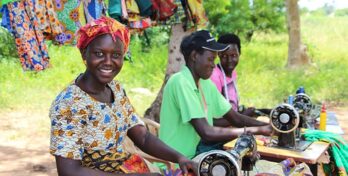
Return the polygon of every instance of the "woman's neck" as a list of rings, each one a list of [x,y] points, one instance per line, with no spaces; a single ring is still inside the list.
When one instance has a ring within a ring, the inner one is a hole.
[[[196,74],[191,66],[188,66],[189,69],[193,77],[195,83],[198,89],[199,81],[200,77]]]
[[[88,93],[93,94],[98,94],[104,92],[107,85],[106,84],[102,84],[98,81],[97,80],[94,76],[87,72],[83,73],[78,81],[78,84],[82,89]]]
[[[228,77],[232,77],[232,72],[234,71],[224,71],[225,75]]]
[[[228,71],[228,70],[223,68],[221,64],[218,64],[218,66],[221,71],[222,72],[226,75],[224,76],[231,77],[232,77],[232,75],[233,69],[232,71]]]

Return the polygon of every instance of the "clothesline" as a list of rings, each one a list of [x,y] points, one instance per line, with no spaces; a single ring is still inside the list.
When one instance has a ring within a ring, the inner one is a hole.
[[[8,0],[1,0],[3,6],[1,7],[2,19],[1,25],[13,34],[17,49],[18,54],[23,70],[40,71],[46,69],[49,65],[49,57],[45,40],[52,40],[54,44],[62,45],[71,44],[75,45],[75,32],[82,26],[90,21],[100,18],[103,14],[109,16],[125,24],[133,31],[141,31],[153,25],[166,24],[181,23],[182,18],[185,17],[196,27],[201,28],[207,25],[207,19],[203,7],[202,1],[198,0],[109,0],[107,6],[103,0]]]

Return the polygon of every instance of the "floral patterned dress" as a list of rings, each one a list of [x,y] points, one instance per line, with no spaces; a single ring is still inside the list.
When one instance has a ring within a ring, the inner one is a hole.
[[[107,85],[112,89],[114,97],[114,102],[110,104],[100,102],[95,99],[82,90],[74,83],[71,84],[57,96],[52,105],[50,110],[51,128],[51,132],[50,153],[56,156],[77,160],[81,160],[83,166],[109,172],[122,173],[136,172],[136,173],[149,171],[146,165],[138,156],[128,154],[124,149],[123,144],[125,138],[128,130],[135,126],[144,124],[135,112],[133,107],[126,96],[119,82],[113,81]]]

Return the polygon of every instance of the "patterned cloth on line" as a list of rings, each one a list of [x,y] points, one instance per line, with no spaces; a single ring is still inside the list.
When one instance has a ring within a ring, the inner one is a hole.
[[[38,22],[37,16],[33,13],[34,5],[31,0],[22,0],[18,2],[8,3],[7,5],[9,12],[10,21],[12,30],[15,37],[15,41],[17,48],[17,50],[23,70],[32,70],[39,71],[44,69],[49,66],[49,58],[46,44]]]

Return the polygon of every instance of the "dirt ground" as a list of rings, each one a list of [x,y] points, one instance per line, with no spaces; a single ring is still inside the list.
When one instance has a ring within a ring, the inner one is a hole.
[[[49,128],[50,124],[48,116],[47,117],[48,112],[34,112],[14,110],[12,111],[0,111],[0,129],[1,133],[0,140],[0,176],[53,176],[57,175],[54,159],[49,153],[48,149],[49,147]],[[335,112],[339,121],[340,125],[345,132],[344,137],[347,142],[348,140],[348,107],[334,108],[328,108],[328,111]]]

